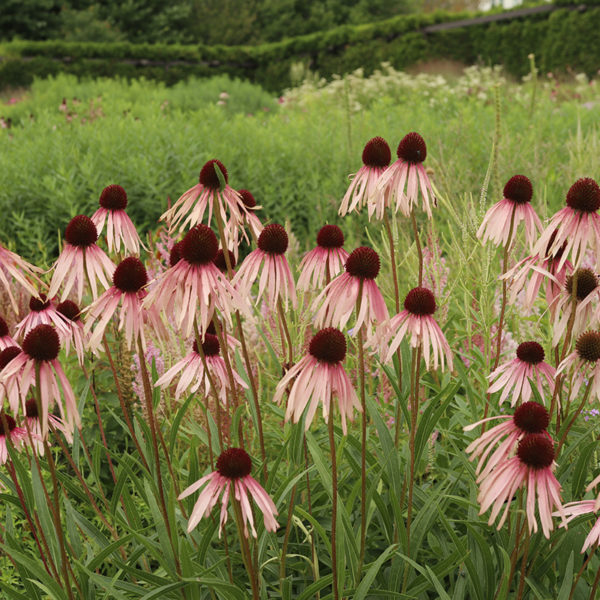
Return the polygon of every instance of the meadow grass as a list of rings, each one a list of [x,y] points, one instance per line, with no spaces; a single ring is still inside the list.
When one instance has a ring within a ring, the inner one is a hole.
[[[395,301],[388,242],[383,226],[360,215],[337,216],[338,207],[367,139],[383,135],[393,148],[408,131],[419,131],[427,142],[427,166],[437,190],[438,204],[431,221],[418,214],[419,235],[425,250],[424,281],[436,294],[436,317],[455,355],[453,372],[422,372],[414,457],[409,447],[411,349],[402,345],[402,377],[398,361],[383,367],[375,354],[367,354],[367,541],[364,561],[360,557],[361,432],[359,415],[344,436],[336,419],[338,520],[337,537],[341,598],[495,599],[529,598],[588,599],[600,564],[597,554],[579,554],[591,520],[583,517],[566,531],[556,529],[549,542],[538,532],[524,550],[523,493],[515,500],[509,523],[499,530],[479,513],[475,468],[464,451],[477,434],[462,429],[483,417],[499,317],[501,251],[480,243],[475,234],[487,209],[502,197],[503,185],[517,172],[533,180],[533,205],[543,221],[563,205],[566,192],[578,177],[599,178],[596,85],[582,80],[559,84],[547,76],[536,84],[507,82],[497,70],[475,69],[452,82],[435,76],[408,77],[385,67],[369,80],[358,73],[330,83],[308,78],[279,102],[252,86],[233,81],[189,82],[169,89],[149,82],[82,82],[64,77],[35,84],[18,103],[1,108],[13,124],[0,132],[0,240],[38,264],[50,266],[69,218],[81,212],[91,215],[103,187],[118,182],[129,194],[128,210],[141,231],[157,231],[156,217],[196,181],[204,161],[218,157],[228,168],[230,185],[253,191],[265,220],[287,224],[291,242],[286,255],[296,278],[302,252],[313,247],[317,230],[326,222],[341,225],[349,251],[363,242],[380,252],[382,266],[377,281],[391,311]],[[76,581],[75,598],[128,598],[244,599],[251,591],[234,524],[226,528],[226,542],[217,538],[217,511],[190,534],[185,532],[195,496],[178,503],[177,494],[209,470],[209,434],[215,455],[231,440],[219,441],[219,429],[228,430],[236,443],[240,421],[254,459],[253,471],[279,509],[279,532],[268,533],[261,524],[252,550],[263,598],[332,599],[331,504],[334,492],[326,426],[319,411],[305,437],[301,424],[284,423],[285,407],[270,402],[282,374],[289,367],[276,315],[261,307],[244,325],[260,390],[268,476],[264,479],[257,438],[258,418],[250,393],[221,429],[213,410],[191,396],[176,402],[171,390],[155,391],[152,399],[164,440],[157,465],[141,387],[134,349],[128,351],[114,323],[108,334],[118,371],[112,374],[104,355],[93,358],[85,375],[71,355],[64,365],[78,398],[84,426],[69,453],[55,451],[71,573],[53,578],[41,562],[27,526],[14,481],[5,469],[0,475],[6,487],[1,545],[4,552],[0,585],[9,598],[70,598],[60,581]],[[557,461],[564,502],[583,498],[585,485],[597,474],[599,422],[591,416],[576,422]],[[54,487],[44,460],[40,477],[28,455],[10,453],[26,502],[39,515],[34,527],[48,539],[50,557],[60,566],[60,544],[39,479]],[[501,358],[510,359],[521,340],[536,339],[549,350],[552,320],[542,299],[527,316],[518,302],[507,305]],[[409,221],[398,214],[392,221],[401,298],[417,284],[419,260]],[[313,324],[312,293],[301,295],[298,310],[285,313],[296,361],[304,354]],[[189,343],[173,332],[170,343],[154,343],[148,360],[153,380],[189,350]],[[360,367],[358,338],[350,332],[345,368],[358,387]],[[407,471],[415,461],[414,508],[410,544],[406,532]],[[116,377],[141,441],[141,455],[134,446],[115,392]],[[115,463],[116,482],[108,469],[91,392],[98,397],[108,448]],[[146,261],[156,262],[168,237],[164,228],[151,244]],[[162,514],[157,466],[162,471],[168,515]],[[528,253],[520,231],[510,261]],[[240,351],[231,352],[235,367],[249,381]],[[510,412],[492,397],[490,416]],[[397,451],[394,438],[396,414],[402,417]],[[288,529],[287,561],[282,571],[282,547]],[[218,106],[223,90],[230,96]],[[579,569],[583,576],[571,590]]]

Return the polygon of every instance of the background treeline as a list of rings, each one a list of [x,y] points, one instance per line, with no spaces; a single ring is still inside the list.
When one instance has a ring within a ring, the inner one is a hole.
[[[398,70],[431,59],[451,59],[467,64],[503,64],[508,72],[516,76],[523,76],[531,70],[528,55],[535,52],[538,67],[544,71],[575,71],[594,76],[600,68],[600,47],[591,43],[600,29],[600,6],[589,5],[583,10],[575,6],[558,7],[554,10],[493,22],[483,21],[474,25],[440,29],[428,29],[433,25],[448,23],[462,19],[470,14],[447,12],[403,15],[365,25],[343,25],[328,30],[255,46],[243,45],[230,46],[201,43],[187,44],[135,44],[128,42],[95,43],[52,41],[21,41],[2,43],[0,47],[0,87],[29,85],[35,76],[42,77],[67,72],[81,77],[98,76],[134,78],[142,76],[172,84],[191,76],[202,77],[219,74],[243,78],[259,83],[269,91],[280,92],[291,84],[290,73],[292,65],[300,63],[325,77],[350,72],[360,67],[370,74],[384,61],[390,61]]]

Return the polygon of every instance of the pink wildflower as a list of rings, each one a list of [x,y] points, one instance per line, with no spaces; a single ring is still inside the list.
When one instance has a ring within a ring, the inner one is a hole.
[[[10,335],[8,326],[5,320],[0,316],[0,351],[1,351],[8,347],[17,345],[17,342]]]
[[[243,189],[238,191],[243,206],[242,215],[242,224],[248,227],[254,240],[258,239],[264,227],[256,213],[262,207],[258,205],[254,197],[250,191]],[[243,226],[237,226],[233,219],[225,224],[224,236],[227,241],[228,247],[232,249],[237,262],[239,250],[239,242],[240,232],[248,244],[250,241]]]
[[[566,523],[568,523],[578,516],[588,514],[594,514],[598,512],[598,501],[590,500],[567,503],[564,507],[564,512],[567,516]],[[588,549],[600,544],[600,518],[598,518],[590,531],[584,542],[581,553],[585,553]]]
[[[251,458],[242,448],[229,448],[220,455],[217,460],[217,470],[203,477],[190,486],[180,494],[179,499],[185,498],[203,487],[194,506],[189,519],[187,531],[191,532],[197,525],[202,517],[207,517],[210,513],[222,494],[221,504],[219,537],[227,521],[228,513],[228,503],[231,493],[239,504],[244,525],[244,536],[249,537],[247,524],[249,524],[254,537],[257,537],[252,510],[249,502],[248,495],[253,499],[263,514],[265,529],[270,532],[275,532],[279,526],[275,518],[278,513],[275,504],[264,489],[250,474],[252,465]]]
[[[336,328],[325,328],[316,333],[310,343],[308,353],[286,373],[277,386],[273,400],[279,403],[289,385],[292,385],[289,395],[285,419],[297,423],[302,415],[307,405],[309,405],[305,421],[305,430],[309,428],[319,404],[321,404],[325,421],[328,422],[330,413],[333,409],[332,403],[336,396],[341,417],[343,434],[347,433],[346,419],[353,420],[353,410],[362,411],[358,398],[350,380],[343,367],[342,363],[346,354],[346,342],[344,334]]]
[[[570,393],[571,397],[575,397],[585,382],[592,396],[600,400],[600,331],[589,331],[580,335],[576,341],[575,351],[566,356],[564,360],[558,365],[556,372],[556,376],[564,372],[572,372],[571,388]]]
[[[10,251],[0,245],[0,282],[8,296],[15,312],[18,313],[18,306],[11,289],[11,279],[15,281],[25,290],[33,295],[37,295],[37,290],[28,279],[29,278],[41,283],[36,274],[41,272],[41,269],[32,265],[26,261],[17,254]]]
[[[27,440],[30,433],[34,450],[39,454],[44,454],[44,449],[42,435],[42,427],[40,419],[36,400],[32,398],[25,402],[24,410],[25,414],[24,425],[24,429],[27,433]],[[69,444],[73,444],[73,437],[72,432],[69,428],[65,426],[61,419],[50,413],[48,416],[48,424],[51,430],[56,430],[62,432]]]
[[[85,352],[85,339],[84,326],[82,321],[79,307],[73,302],[69,300],[65,300],[57,305],[56,309],[63,319],[66,328],[66,332],[62,334],[58,331],[61,343],[64,345],[65,353],[68,357],[70,350],[71,344],[74,346],[80,366],[83,365]]]
[[[41,324],[53,325],[57,330],[60,336],[67,333],[67,328],[63,318],[59,314],[53,302],[47,298],[46,294],[42,294],[31,296],[29,303],[30,312],[16,327],[16,334],[18,338],[22,338],[32,329]]]
[[[17,414],[20,404],[21,397],[20,392],[20,373],[15,377],[8,379],[4,378],[4,368],[23,351],[16,345],[7,347],[0,352],[0,405],[5,397],[8,401],[10,409],[13,414]]]
[[[23,428],[17,427],[15,419],[1,410],[0,415],[0,466],[6,463],[8,459],[7,436],[16,449],[20,448],[23,442],[27,437],[27,431]]]

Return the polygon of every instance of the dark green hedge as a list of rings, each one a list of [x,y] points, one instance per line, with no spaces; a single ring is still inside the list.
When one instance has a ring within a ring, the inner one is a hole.
[[[0,46],[0,87],[26,85],[36,76],[44,77],[62,71],[82,76],[118,76],[130,78],[142,76],[172,83],[189,76],[205,76],[224,73],[254,80],[273,92],[289,86],[289,69],[292,63],[302,61],[325,77],[363,67],[367,73],[379,67],[381,61],[390,61],[397,68],[404,68],[420,61],[438,58],[449,58],[469,64],[479,61],[489,64],[503,64],[510,73],[520,76],[529,71],[528,54],[535,52],[538,66],[545,71],[571,69],[593,75],[600,69],[600,45],[591,43],[600,29],[600,8],[590,7],[582,10],[565,7],[557,10],[512,19],[428,32],[427,26],[478,16],[473,14],[439,13],[403,16],[371,24],[355,26],[345,25],[326,32],[302,36],[275,43],[252,47],[115,43],[111,44],[19,41]],[[600,0],[586,0],[587,4],[600,4]]]

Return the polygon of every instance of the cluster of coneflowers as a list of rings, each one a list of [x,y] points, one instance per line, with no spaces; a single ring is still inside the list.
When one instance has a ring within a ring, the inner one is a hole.
[[[362,155],[364,165],[355,175],[340,205],[340,217],[366,208],[370,220],[382,221],[387,233],[394,291],[393,308],[389,309],[376,282],[381,266],[379,254],[367,245],[345,251],[343,231],[337,225],[325,224],[317,234],[317,246],[303,257],[297,283],[287,261],[288,233],[280,224],[261,224],[257,204],[250,191],[230,188],[226,167],[217,159],[205,163],[197,184],[182,195],[162,216],[174,238],[167,267],[151,281],[139,252],[144,247],[125,211],[128,196],[120,185],[110,185],[101,192],[99,209],[91,218],[80,214],[67,224],[62,249],[45,285],[43,273],[15,254],[0,247],[0,281],[16,311],[12,285],[20,285],[31,297],[29,314],[10,332],[4,320],[0,320],[0,393],[10,409],[1,413],[0,462],[7,461],[7,443],[16,449],[29,442],[37,452],[48,447],[49,432],[61,432],[69,442],[81,424],[76,399],[58,358],[61,349],[74,350],[82,368],[87,354],[104,351],[110,359],[109,324],[113,323],[127,347],[140,355],[146,409],[157,465],[160,460],[159,434],[152,401],[153,386],[171,390],[177,399],[193,393],[218,424],[220,453],[215,462],[209,436],[210,471],[180,493],[179,500],[199,492],[188,522],[188,533],[220,502],[220,532],[232,507],[254,596],[258,597],[259,580],[246,537],[257,534],[251,498],[262,512],[265,530],[275,532],[279,526],[274,501],[251,473],[249,428],[226,432],[232,413],[252,397],[264,479],[267,467],[261,412],[264,401],[244,333],[244,323],[260,305],[271,314],[279,327],[284,373],[269,401],[286,404],[285,419],[309,428],[319,408],[328,426],[332,465],[332,562],[334,599],[339,597],[336,553],[337,471],[333,422],[337,411],[344,436],[357,413],[361,414],[361,444],[360,565],[364,559],[367,524],[366,477],[367,411],[365,377],[366,354],[384,364],[396,361],[397,369],[410,377],[409,421],[404,425],[397,408],[395,441],[398,448],[402,427],[407,428],[410,461],[406,479],[406,530],[409,556],[415,474],[415,442],[423,390],[420,384],[422,371],[453,371],[453,353],[434,315],[438,307],[433,291],[423,284],[424,261],[417,219],[432,219],[436,205],[434,189],[423,164],[428,153],[424,139],[413,131],[400,141],[394,163],[387,142],[378,136],[367,143]],[[595,272],[583,265],[588,247],[600,254],[600,190],[592,179],[578,180],[567,193],[567,207],[552,217],[544,231],[530,203],[533,191],[529,178],[517,174],[504,187],[504,198],[487,213],[477,235],[503,247],[503,294],[496,357],[483,420],[467,428],[483,427],[482,434],[466,450],[478,459],[477,478],[482,513],[491,508],[490,525],[504,507],[499,527],[504,523],[519,490],[525,490],[528,530],[537,531],[536,507],[546,538],[552,529],[554,511],[566,522],[577,515],[599,510],[600,500],[563,505],[554,473],[555,458],[590,394],[600,399],[599,284]],[[543,288],[554,323],[553,350],[560,359],[556,369],[544,362],[545,352],[539,342],[522,342],[513,361],[499,364],[505,305],[524,288],[526,306],[531,307]],[[171,329],[187,344],[187,353],[153,383],[143,358],[149,338],[167,341]],[[416,280],[399,282],[391,217],[412,231],[419,262]],[[299,355],[289,332],[290,312],[298,307],[298,293],[303,294],[313,327],[306,353]],[[524,222],[530,254],[508,268],[520,223]],[[358,379],[356,389],[344,366],[349,340],[357,352]],[[487,417],[495,393],[500,391],[500,404],[509,398],[515,414]],[[594,526],[584,549],[600,540],[600,526]],[[411,364],[403,364],[400,347],[404,342],[410,348]],[[242,242],[257,246],[240,263]],[[573,407],[583,381],[589,381],[581,404]],[[503,423],[485,431],[489,419],[503,419]],[[547,429],[554,421],[557,446]],[[133,439],[137,433],[125,417]],[[107,252],[97,243],[102,235]],[[169,511],[161,506],[168,525]],[[84,297],[92,302],[83,308]]]

